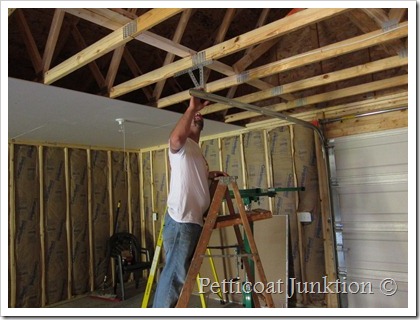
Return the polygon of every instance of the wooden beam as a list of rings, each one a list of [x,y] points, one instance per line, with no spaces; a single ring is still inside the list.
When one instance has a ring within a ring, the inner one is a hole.
[[[362,31],[366,33],[374,30],[378,27],[385,29],[391,28],[391,23],[395,26],[400,22],[396,20],[394,21],[390,20],[386,13],[381,9],[360,9],[358,10],[353,10],[348,13],[347,16],[352,22],[355,25]],[[398,54],[406,48],[404,46],[400,40],[396,39],[387,43],[381,44],[382,48],[389,54]]]
[[[42,71],[42,60],[41,56],[26,20],[26,19],[22,10],[17,10],[15,14],[18,26],[24,39],[24,42],[36,74],[39,75]]]
[[[17,280],[16,249],[16,188],[15,161],[15,153],[14,144],[9,144],[9,185],[9,209],[8,238],[9,244],[8,248],[9,276],[9,301],[11,309],[16,307],[17,289],[16,278]]]
[[[394,20],[399,23],[401,21],[405,14],[407,10],[407,8],[391,8],[388,15],[390,20]]]
[[[71,197],[70,192],[70,172],[69,155],[69,151],[68,147],[63,149],[64,155],[64,176],[66,197],[65,204],[65,220],[66,230],[67,252],[67,299],[71,299],[72,295],[73,267],[72,259],[73,255],[72,248],[72,240],[73,242],[72,232],[70,202]]]
[[[359,85],[311,96],[281,104],[271,106],[270,110],[279,111],[294,109],[315,104],[352,96],[365,93],[387,89],[408,84],[408,75],[403,75],[387,79],[380,80],[366,84]],[[226,122],[228,123],[248,118],[260,116],[260,114],[255,113],[251,114],[250,112],[247,114],[242,113],[241,116],[232,115]]]
[[[186,29],[187,25],[192,13],[192,9],[188,9],[183,12],[179,21],[173,37],[172,40],[173,42],[178,43],[180,42],[184,33]],[[166,80],[167,79],[164,79],[156,83],[153,94],[155,101],[157,101],[160,97],[164,87]],[[175,57],[176,56],[172,53],[167,53],[167,54],[164,61],[163,66],[167,65],[173,62]]]
[[[89,250],[89,279],[90,291],[94,291],[95,287],[94,260],[94,251],[93,228],[93,202],[92,197],[93,193],[92,170],[91,149],[86,149],[86,155],[87,181],[87,190],[88,222],[88,228]]]
[[[245,49],[250,46],[258,44],[264,41],[268,41],[272,39],[293,31],[297,30],[305,26],[335,16],[350,9],[339,8],[337,9],[307,9],[288,17],[271,23],[265,26],[233,38],[203,51],[205,55],[206,60],[213,59],[218,59]],[[193,65],[193,61],[192,57],[187,57],[169,65],[162,67],[137,78],[128,81],[112,88],[110,97],[115,98],[141,88],[142,87],[158,81],[172,76],[177,72],[185,70]]]
[[[130,21],[126,16],[119,15],[115,12],[112,12],[108,9],[62,9],[67,12],[81,18],[109,29],[115,30],[121,27]],[[167,52],[183,58],[192,56],[197,53],[196,51],[186,47],[169,39],[163,37],[148,31],[145,31],[134,38],[137,40]],[[207,66],[207,67],[224,75],[231,76],[236,74],[231,66],[229,66],[218,61],[214,61],[212,64]],[[270,88],[270,84],[258,79],[256,79],[249,82],[250,85],[262,90]],[[149,99],[150,102],[153,99]]]
[[[405,22],[400,24],[397,28],[387,31],[379,30],[339,42],[320,48],[277,61],[246,71],[246,75],[247,79],[257,79],[303,66],[316,62],[328,59],[383,43],[395,39],[407,36],[408,32],[408,24]],[[231,76],[206,84],[206,92],[215,92],[238,84],[238,76]],[[158,108],[163,108],[185,100],[189,99],[189,90],[182,92],[160,99],[157,104]],[[213,109],[211,105],[201,111],[203,115]]]
[[[39,185],[39,203],[40,217],[39,221],[40,239],[41,248],[40,252],[41,268],[41,307],[45,306],[47,302],[46,289],[46,252],[45,241],[46,237],[45,232],[45,214],[44,191],[44,146],[38,146],[38,163]]]
[[[235,16],[236,10],[235,8],[228,8],[225,13],[224,17],[218,29],[213,45],[216,45],[220,43],[224,40],[229,27],[231,24]],[[207,68],[209,69],[205,69],[204,74],[204,83],[207,83],[208,80],[210,75],[211,69]]]
[[[244,57],[237,61],[233,66],[234,70],[238,73],[242,72],[244,70],[250,65],[254,62],[272,47],[280,40],[277,38],[274,39],[263,43],[253,48],[248,48],[245,53]],[[286,16],[286,17],[291,15],[299,11],[304,10],[302,9],[292,9]]]
[[[337,275],[335,254],[334,233],[332,222],[333,221],[331,203],[331,197],[329,187],[330,182],[328,178],[329,176],[328,172],[327,157],[328,156],[326,151],[323,147],[323,143],[316,132],[314,132],[315,147],[317,166],[321,208],[322,232],[324,245],[325,272],[328,283],[332,283],[337,280]],[[327,307],[331,308],[335,308],[339,307],[338,290],[335,292],[326,294]]]
[[[269,14],[270,9],[266,8],[264,9],[263,9],[260,15],[256,25],[255,28],[258,28],[264,25],[268,17],[268,12]],[[238,86],[234,86],[230,88],[226,96],[228,98],[233,98],[235,95]],[[246,49],[244,53],[244,56],[248,55],[252,50],[254,47],[255,46],[251,46]],[[243,71],[243,69],[239,71],[238,70],[240,69],[236,68],[235,67],[235,63],[233,66],[233,70],[235,70],[235,73],[239,73]]]
[[[88,64],[88,66],[99,88],[101,88],[105,87],[105,79],[102,74],[96,62],[94,61],[93,61]],[[75,26],[72,31],[72,36],[79,48],[81,50],[85,49],[87,46],[82,36],[77,27],[78,26]]]
[[[340,121],[326,124],[325,129],[326,135],[329,139],[332,138],[370,132],[374,132],[399,128],[408,127],[408,109],[404,110],[400,110],[381,114],[374,114],[364,117],[359,118],[357,117],[347,117]]]
[[[60,32],[64,17],[65,13],[62,9],[55,9],[55,10],[48,37],[45,49],[44,50],[43,60],[42,62],[43,66],[42,67],[43,73],[49,69],[50,67],[53,55],[57,42]]]
[[[123,57],[133,75],[136,77],[142,75],[143,73],[141,70],[133,57],[127,47],[126,46],[123,55]],[[153,94],[152,90],[148,87],[143,87],[142,90],[146,97],[149,102],[153,100]]]
[[[114,50],[110,65],[109,66],[107,74],[105,81],[105,86],[108,93],[110,89],[113,85],[117,74],[118,69],[120,65],[123,54],[125,48],[125,44]]]
[[[152,9],[140,17],[113,32],[82,51],[63,62],[59,65],[50,70],[45,73],[44,82],[46,84],[50,84],[56,81],[87,64],[135,38],[139,34],[144,31],[153,27],[161,22],[166,20],[180,12],[184,9]]]
[[[320,109],[306,111],[295,115],[294,118],[306,121],[313,121],[318,113],[324,113],[325,119],[344,117],[348,115],[373,111],[382,110],[404,106],[407,106],[408,100],[408,95],[407,90],[398,94],[386,95],[360,101],[328,107]],[[269,128],[292,124],[292,123],[284,120],[276,119],[269,119],[250,123],[245,126],[249,129],[264,128]]]
[[[284,85],[277,90],[269,90],[251,94],[240,97],[234,100],[246,103],[251,103],[278,96],[280,92],[295,92],[316,87],[365,75],[388,69],[400,67],[408,64],[408,57],[402,58],[396,57],[387,58],[357,66],[305,79]],[[371,91],[375,85],[372,84],[381,82],[376,80],[376,82],[328,92],[293,100],[286,103],[281,103],[265,107],[271,110],[278,111],[283,111],[295,108],[328,101],[339,98]],[[261,115],[254,112],[246,111],[234,114],[226,117],[226,122],[231,122],[246,119]],[[230,107],[218,103],[213,105],[217,111],[221,107],[226,108]]]
[[[389,20],[388,16],[384,10],[383,9],[373,8],[363,8],[359,10],[361,10],[363,11],[376,22],[377,25],[382,26],[383,26],[383,24]]]

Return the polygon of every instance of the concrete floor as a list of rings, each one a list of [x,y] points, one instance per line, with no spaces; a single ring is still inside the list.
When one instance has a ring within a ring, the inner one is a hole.
[[[140,284],[139,288],[135,288],[134,283],[125,284],[125,300],[123,301],[116,299],[112,299],[113,290],[111,289],[103,292],[99,291],[91,295],[86,295],[73,298],[73,299],[57,303],[47,307],[50,308],[140,308],[142,303],[145,289],[145,282]],[[212,299],[206,299],[207,308],[243,308],[242,304],[230,303],[222,304],[220,301]],[[193,294],[190,299],[189,308],[202,308],[201,301],[198,294]],[[149,299],[149,307],[151,306],[153,299],[154,290],[153,290]]]

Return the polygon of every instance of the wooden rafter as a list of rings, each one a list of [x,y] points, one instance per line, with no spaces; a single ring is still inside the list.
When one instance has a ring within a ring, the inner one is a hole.
[[[45,73],[44,80],[44,84],[50,84],[58,80],[72,72],[80,68],[90,62],[102,56],[120,46],[128,42],[145,30],[149,29],[163,21],[164,21],[184,10],[182,9],[152,9],[123,27],[116,30],[82,51]],[[129,33],[128,36],[124,34]]]
[[[349,19],[362,31],[366,33],[375,30],[379,27],[381,28],[388,29],[397,26],[399,20],[393,20],[387,15],[383,9],[361,9],[350,11],[348,14]],[[402,52],[405,48],[403,44],[400,40],[395,40],[388,43],[381,45],[384,50],[390,54],[398,54]]]
[[[53,55],[57,42],[59,36],[65,13],[62,9],[55,9],[55,10],[48,37],[43,57],[43,68],[42,66],[43,73],[49,69],[50,67]]]
[[[245,49],[250,46],[258,44],[262,42],[267,41],[285,34],[299,29],[305,26],[339,14],[349,10],[345,8],[338,8],[336,9],[306,9],[292,16],[271,23],[262,27],[221,43],[205,50],[205,55],[206,59],[218,59]],[[182,71],[192,66],[192,57],[186,57],[171,64],[157,69],[144,75],[126,82],[118,85],[112,88],[110,97],[115,98],[146,86],[172,76],[177,72]]]
[[[333,44],[281,60],[273,62],[263,66],[252,69],[247,71],[247,75],[248,79],[255,79],[268,76],[320,61],[380,44],[394,39],[398,39],[407,36],[408,32],[408,26],[407,22],[403,22],[396,28],[386,32],[379,30],[363,35],[352,38]],[[231,76],[207,84],[206,89],[207,92],[213,92],[236,85],[238,82],[236,76]],[[157,107],[163,108],[188,99],[190,94],[187,90],[159,100]],[[209,105],[203,112],[211,112],[213,105]]]
[[[217,45],[218,44],[224,40],[227,32],[235,16],[236,10],[235,8],[227,8],[224,17],[218,29],[213,45]],[[205,71],[204,76],[204,81],[206,84],[210,76],[211,69],[207,68]]]
[[[99,88],[101,88],[105,87],[105,79],[102,74],[100,70],[100,69],[95,61],[93,61],[88,64],[88,66]],[[79,48],[81,50],[85,49],[87,46],[83,38],[83,37],[77,27],[76,25],[72,30],[72,36]]]
[[[392,57],[337,71],[319,75],[294,82],[282,85],[276,88],[278,90],[268,90],[250,94],[236,98],[235,100],[244,103],[253,103],[278,96],[280,92],[291,93],[314,88],[329,84],[354,78],[374,73],[383,70],[395,68],[403,66],[408,63],[408,57],[402,58],[396,56]],[[322,101],[312,102],[307,98],[303,98],[283,103],[276,104],[267,108],[276,111],[282,111],[287,110],[296,106],[302,106],[320,102]],[[229,122],[250,118],[256,114],[247,111],[234,114],[227,117],[226,121]],[[230,107],[219,103],[206,107],[210,110],[202,111],[203,115],[209,112],[216,112]]]
[[[143,73],[141,70],[133,57],[127,47],[126,46],[123,55],[123,57],[130,70],[135,77],[142,75]],[[149,102],[153,100],[153,94],[152,90],[148,87],[141,88],[147,99]]]
[[[121,46],[115,49],[110,63],[105,81],[106,92],[109,93],[110,88],[114,85],[114,83],[121,61],[125,47],[125,43]],[[123,14],[128,16],[132,19],[136,19],[137,17],[135,14],[136,9],[125,10],[123,9],[118,9],[118,10],[123,12]]]
[[[403,93],[391,94],[364,100],[363,102],[358,101],[324,108],[297,113],[294,118],[306,121],[313,121],[318,113],[323,113],[325,118],[331,118],[340,117],[352,114],[360,113],[399,107],[403,106],[407,106],[408,100],[407,92],[401,92]],[[285,120],[275,119],[264,119],[264,120],[253,122],[246,125],[249,128],[266,128],[276,126],[286,125],[291,123]]]
[[[108,93],[110,89],[114,84],[114,83],[117,73],[123,54],[125,48],[125,44],[114,50],[110,65],[108,69],[107,75],[105,81],[105,86]]]
[[[255,28],[258,28],[264,25],[268,17],[268,12],[269,14],[270,9],[266,8],[264,9],[263,9],[256,24]],[[235,95],[238,86],[234,86],[229,89],[229,90],[227,94],[227,98],[233,98]],[[244,52],[244,56],[246,56],[251,52],[254,47],[255,46],[249,46]],[[234,65],[239,62],[235,62],[237,63],[233,64],[233,68],[237,74],[243,71],[245,69],[241,69]]]
[[[107,9],[64,9],[66,12],[91,22],[112,30],[116,30],[125,24],[129,22],[129,20],[126,16],[119,15],[115,12],[111,12]],[[196,51],[186,47],[169,39],[160,36],[149,31],[146,31],[135,37],[135,39],[142,42],[160,49],[167,52],[183,58],[192,56],[197,53]],[[231,66],[229,66],[218,61],[214,61],[212,64],[207,66],[207,67],[224,75],[231,76],[236,74]],[[268,83],[257,79],[249,82],[250,85],[262,90],[272,87],[274,87]]]
[[[24,42],[27,49],[28,53],[36,74],[39,75],[42,71],[42,60],[41,55],[38,49],[26,19],[22,10],[16,10],[15,16],[18,23],[18,26],[24,39]]]
[[[399,23],[402,19],[407,11],[407,8],[391,8],[388,15],[390,20],[393,20]]]
[[[396,56],[365,64],[337,71],[319,75],[279,86],[274,90],[267,90],[249,94],[235,99],[237,101],[245,103],[253,103],[278,96],[280,92],[291,93],[309,89],[370,74],[383,70],[395,68],[403,66],[408,63],[408,59]],[[267,108],[274,111],[282,111],[290,109],[294,107],[308,105],[316,102],[312,102],[307,96],[306,98],[299,99],[266,107]],[[247,111],[243,111],[227,117],[225,121],[230,122],[247,119],[257,114]],[[230,107],[219,103],[215,103],[202,111],[202,115],[227,109]],[[322,102],[318,100],[316,103]]]
[[[303,107],[315,104],[319,104],[330,101],[342,98],[349,97],[374,91],[377,91],[399,86],[407,85],[408,81],[408,75],[402,75],[391,78],[375,81],[368,84],[363,84],[319,94],[292,101],[271,106],[266,108],[275,111],[284,111]],[[227,123],[250,118],[260,116],[260,114],[248,111],[225,117]]]
[[[173,37],[172,40],[175,44],[180,42],[185,31],[189,20],[192,14],[193,10],[192,9],[188,9],[183,12],[179,21]],[[157,83],[154,89],[153,95],[156,101],[160,98],[160,97],[165,84],[165,78]],[[172,53],[167,53],[163,64],[164,66],[169,64],[173,62],[175,57],[176,56]]]
[[[232,66],[236,73],[240,73],[247,69],[249,65],[250,65],[254,62],[275,45],[276,45],[280,39],[276,38],[269,41],[261,43],[257,46],[248,48],[247,49],[244,54],[245,55]],[[293,9],[285,16],[289,16],[304,9]],[[294,97],[289,95],[281,95],[282,98],[286,100],[293,100]],[[229,91],[228,96],[233,97],[232,93],[234,93],[233,89],[232,92]],[[230,89],[236,88],[235,86]]]

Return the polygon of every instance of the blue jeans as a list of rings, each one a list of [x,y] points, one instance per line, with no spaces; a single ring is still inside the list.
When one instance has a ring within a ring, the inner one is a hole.
[[[153,303],[153,308],[168,308],[175,307],[181,291],[197,244],[201,233],[202,228],[200,225],[191,223],[179,223],[173,220],[167,212],[163,232],[163,245],[165,252],[166,260],[157,285]]]

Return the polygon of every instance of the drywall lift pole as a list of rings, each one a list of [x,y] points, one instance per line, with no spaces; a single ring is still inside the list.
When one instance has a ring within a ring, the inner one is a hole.
[[[191,96],[210,101],[224,104],[229,106],[238,108],[275,118],[279,118],[314,130],[320,138],[324,164],[326,169],[325,172],[327,180],[328,190],[328,195],[329,213],[331,214],[327,219],[326,223],[330,226],[330,230],[334,230],[335,234],[335,229],[333,208],[334,208],[331,197],[332,192],[331,189],[331,181],[329,163],[327,158],[328,152],[327,153],[328,144],[321,130],[316,126],[308,122],[277,112],[268,109],[263,107],[259,107],[230,99],[200,90],[194,89],[190,89],[189,92]],[[334,256],[334,278],[337,278],[337,264],[336,241],[335,236],[332,236],[334,251],[333,258]],[[335,303],[331,303],[333,307],[337,307]]]

